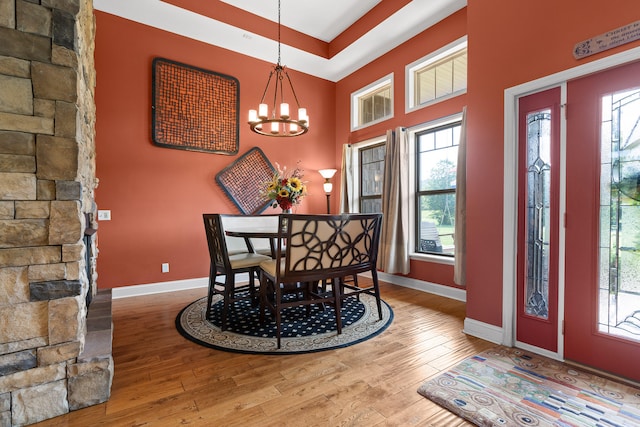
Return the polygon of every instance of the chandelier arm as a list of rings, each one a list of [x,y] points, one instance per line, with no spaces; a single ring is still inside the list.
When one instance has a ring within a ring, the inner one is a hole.
[[[264,91],[262,96],[261,99],[260,103],[264,103],[263,102],[266,96],[267,92],[269,88],[270,82],[273,76],[274,72],[272,71],[271,71]]]
[[[277,98],[278,92],[278,86],[281,79],[281,73],[280,69],[276,66],[276,76],[274,88],[273,99],[273,110],[272,115],[275,119],[276,115]]]
[[[294,98],[296,102],[297,107],[300,108],[300,104],[299,102],[294,88],[290,77],[288,73],[285,69],[285,73],[284,73],[288,81]]]

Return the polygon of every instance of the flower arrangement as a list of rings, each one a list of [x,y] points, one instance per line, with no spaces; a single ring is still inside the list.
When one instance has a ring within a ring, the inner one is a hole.
[[[278,206],[283,210],[290,210],[293,205],[298,205],[307,194],[306,185],[302,180],[304,171],[297,166],[294,170],[288,172],[286,166],[283,168],[276,162],[276,171],[273,176],[272,180],[264,183],[265,191],[265,197],[271,201],[271,206],[274,208]]]

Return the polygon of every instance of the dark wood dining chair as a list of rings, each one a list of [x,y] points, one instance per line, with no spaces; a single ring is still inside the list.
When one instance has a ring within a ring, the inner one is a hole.
[[[250,298],[257,302],[258,298],[255,283],[255,277],[259,272],[260,263],[271,258],[265,255],[254,253],[252,248],[248,243],[245,251],[238,251],[230,255],[227,245],[221,214],[203,214],[204,223],[210,257],[210,267],[206,319],[211,321],[213,313],[213,296],[218,294],[223,296],[223,303],[221,315],[221,329],[226,331],[229,312],[235,302],[243,299]],[[249,273],[249,280],[248,284],[237,284],[234,277],[240,273]],[[218,276],[224,276],[224,281],[219,281]]]
[[[277,334],[277,347],[281,348],[282,310],[288,307],[305,305],[326,304],[333,306],[336,317],[336,327],[338,335],[342,332],[341,313],[341,297],[342,278],[353,276],[359,273],[370,271],[374,279],[374,287],[380,313],[380,296],[377,284],[376,264],[382,214],[307,215],[281,214],[280,219],[278,245],[275,259],[262,262],[260,280],[261,318],[266,307],[275,315]],[[288,291],[299,294],[297,298],[284,298]],[[330,290],[323,290],[319,283],[331,283]]]

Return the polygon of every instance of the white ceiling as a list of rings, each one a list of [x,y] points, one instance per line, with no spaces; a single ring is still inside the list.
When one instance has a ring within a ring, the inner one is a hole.
[[[466,0],[413,0],[333,57],[326,58],[282,44],[282,63],[289,68],[332,81],[338,81],[436,23],[466,6]],[[94,0],[94,9],[124,18],[269,62],[277,60],[277,41],[256,34],[158,0]],[[330,41],[382,0],[282,0],[281,21],[283,25],[325,41]],[[221,0],[252,13],[277,22],[277,2],[262,0]]]
[[[327,42],[332,40],[378,4],[382,0],[281,0],[281,24],[300,32]],[[222,0],[220,1],[278,23],[278,13],[277,0],[266,1],[262,0]]]

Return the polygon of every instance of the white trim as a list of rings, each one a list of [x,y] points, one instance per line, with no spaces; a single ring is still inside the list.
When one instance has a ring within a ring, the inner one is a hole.
[[[558,236],[559,240],[558,245],[558,293],[557,334],[558,338],[556,359],[562,360],[564,353],[564,340],[563,331],[565,291],[565,267],[566,245],[565,239],[566,233],[564,220],[566,212],[566,151],[567,141],[566,124],[567,85],[565,81],[560,87],[561,91],[560,100],[561,106],[560,117],[561,115],[560,128],[560,154],[559,165],[560,169],[559,184],[559,219],[558,228],[559,232]]]
[[[518,98],[526,95],[544,90],[548,88],[564,85],[567,81],[640,59],[640,46],[620,53],[613,55],[506,89],[504,93],[504,159],[503,234],[503,300],[502,307],[503,343],[512,347],[515,343],[515,324],[516,252],[517,232],[516,228],[517,208],[517,148],[514,141],[517,141],[517,106]],[[564,264],[562,260],[559,271],[562,275],[559,293],[559,308],[564,305]],[[559,355],[563,358],[563,336],[559,334]],[[559,331],[564,318],[564,311],[560,308],[558,313]],[[566,177],[561,177],[561,191],[566,192]],[[561,138],[566,138],[566,125],[561,128]],[[561,89],[563,98],[563,103],[566,102],[566,89]],[[560,249],[563,256],[566,249],[562,240]],[[563,199],[560,206],[562,212],[567,208]],[[566,151],[562,151],[561,155],[562,161],[566,161]],[[561,234],[560,238],[564,239],[564,229],[560,228]]]
[[[428,262],[447,265],[455,265],[455,258],[451,256],[444,256],[432,254],[420,253],[414,252],[410,252],[410,259],[419,261]],[[412,235],[411,242],[411,248],[414,248],[413,243],[414,239]]]
[[[393,72],[383,77],[356,91],[352,92],[350,96],[351,104],[350,112],[351,116],[350,125],[351,131],[359,130],[384,121],[394,117],[394,101],[395,97],[394,90],[394,74]],[[359,99],[388,85],[390,86],[391,104],[390,114],[383,117],[361,125],[359,123]]]
[[[518,348],[538,354],[559,361],[563,361],[563,357],[560,353],[552,352],[543,348],[538,347],[525,343],[518,341],[516,341],[514,346]]]
[[[208,288],[208,277],[199,278],[137,285],[118,287],[112,289],[112,298],[115,299],[178,291],[190,289]],[[446,286],[405,277],[379,272],[378,274],[379,280],[396,285],[426,292],[452,299],[464,302],[466,301],[466,291],[461,289]],[[247,273],[241,273],[236,276],[237,282],[247,282],[249,278]],[[364,277],[372,277],[369,273],[361,275]],[[224,281],[224,276],[219,276],[219,280]]]
[[[400,286],[433,294],[459,301],[466,302],[466,290],[438,284],[424,281],[407,277],[389,274],[380,271],[378,274],[379,279],[385,282]]]
[[[405,113],[415,111],[463,94],[467,92],[467,89],[456,91],[449,94],[421,104],[416,104],[415,93],[415,84],[414,73],[417,69],[422,68],[432,63],[434,63],[446,57],[454,54],[463,49],[467,48],[467,37],[466,35],[440,48],[405,66]]]
[[[478,321],[470,318],[465,318],[464,322],[463,333],[480,338],[484,340],[498,344],[509,345],[502,342],[503,336],[504,336],[503,329],[497,326]]]
[[[421,0],[411,1],[332,57],[327,58],[281,43],[283,63],[289,68],[335,82],[342,79],[466,6],[467,0]],[[190,11],[160,0],[94,0],[94,9],[175,34],[272,63],[277,47],[277,41]]]
[[[112,298],[114,299],[131,297],[178,291],[190,289],[204,288],[208,288],[208,277],[201,278],[189,279],[181,280],[137,285],[118,287],[112,289]],[[237,277],[248,282],[248,274],[244,273],[246,277],[243,279],[240,274]]]

